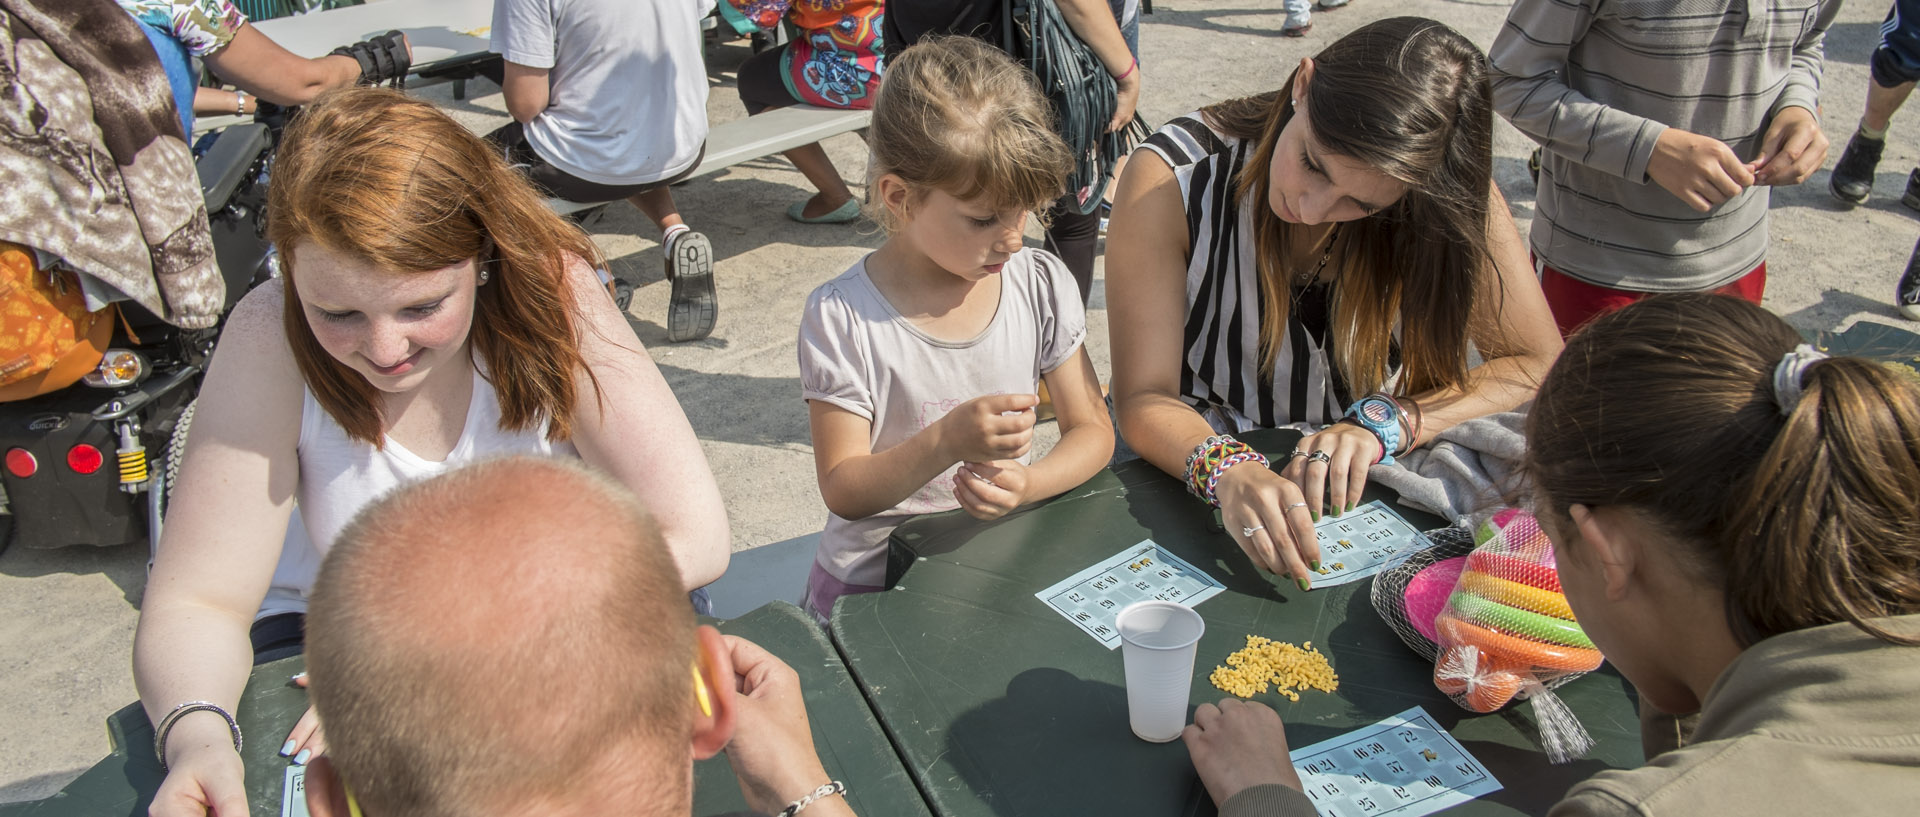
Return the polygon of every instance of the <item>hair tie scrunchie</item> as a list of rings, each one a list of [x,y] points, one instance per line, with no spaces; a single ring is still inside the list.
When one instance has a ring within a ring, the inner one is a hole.
[[[1806,370],[1815,363],[1829,358],[1828,354],[1803,343],[1784,354],[1774,368],[1772,382],[1774,400],[1782,416],[1790,416],[1800,401],[1804,390],[1803,380]]]

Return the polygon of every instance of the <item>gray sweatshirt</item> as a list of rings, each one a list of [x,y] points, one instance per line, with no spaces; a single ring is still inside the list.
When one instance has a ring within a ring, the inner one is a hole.
[[[1769,187],[1753,186],[1707,213],[1697,212],[1650,180],[1647,170],[1658,136],[1670,126],[1724,141],[1744,162],[1756,159],[1772,116],[1789,105],[1817,111],[1824,33],[1841,6],[1838,0],[1516,0],[1490,52],[1494,105],[1515,127],[1544,146],[1531,248],[1542,263],[1576,279],[1610,288],[1650,292],[1707,290],[1722,286],[1752,270],[1766,258]]]

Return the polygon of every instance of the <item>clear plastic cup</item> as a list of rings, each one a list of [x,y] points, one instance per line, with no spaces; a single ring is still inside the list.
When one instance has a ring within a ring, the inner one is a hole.
[[[1121,638],[1131,731],[1138,737],[1151,742],[1162,743],[1178,739],[1187,722],[1187,711],[1197,644],[1206,627],[1198,612],[1177,603],[1154,600],[1130,604],[1119,613],[1116,623]]]

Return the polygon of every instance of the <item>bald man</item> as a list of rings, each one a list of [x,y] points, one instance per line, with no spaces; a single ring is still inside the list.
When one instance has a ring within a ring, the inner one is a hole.
[[[654,525],[627,490],[573,461],[516,458],[487,462],[408,486],[365,509],[337,540],[316,581],[307,622],[307,663],[314,703],[329,736],[328,760],[308,771],[308,805],[315,817],[347,817],[342,780],[366,817],[633,815],[689,815],[692,807],[692,762],[726,750],[751,808],[775,814],[830,782],[815,753],[796,674],[758,646],[694,623],[672,559]],[[806,817],[851,816],[844,798],[828,795],[805,806]]]

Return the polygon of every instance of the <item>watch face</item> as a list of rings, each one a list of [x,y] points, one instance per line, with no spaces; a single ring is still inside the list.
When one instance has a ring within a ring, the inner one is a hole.
[[[1359,413],[1370,424],[1384,424],[1393,421],[1393,406],[1386,400],[1378,397],[1366,399],[1360,404]]]

